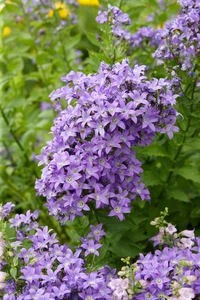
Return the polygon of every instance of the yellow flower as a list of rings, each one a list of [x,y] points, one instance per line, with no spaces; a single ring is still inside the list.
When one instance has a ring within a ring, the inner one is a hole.
[[[3,30],[3,32],[2,36],[5,37],[11,34],[11,30],[10,27],[6,26],[5,26]]]
[[[52,8],[48,13],[48,17],[51,18],[52,18],[54,14],[54,10]]]
[[[56,2],[54,6],[55,10],[59,10],[58,11],[59,16],[63,19],[67,18],[67,17],[70,13],[70,12],[67,7],[66,4],[65,4],[61,2]],[[54,9],[51,9],[48,13],[49,18],[52,18],[54,14]]]
[[[80,5],[96,6],[100,6],[100,4],[98,0],[77,0]]]

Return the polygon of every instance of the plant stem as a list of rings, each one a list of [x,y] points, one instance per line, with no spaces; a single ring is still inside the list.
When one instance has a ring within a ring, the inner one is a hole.
[[[18,139],[15,133],[10,127],[9,121],[8,120],[1,106],[0,107],[1,113],[5,122],[9,128],[10,132],[12,135],[15,141],[19,147],[22,152],[23,152],[25,158],[29,163],[29,159],[25,152],[25,149],[24,148]]]
[[[165,183],[165,187],[162,189],[157,198],[158,199],[162,196],[165,190],[165,189],[169,182],[174,172],[174,168],[176,164],[178,158],[181,152],[184,145],[185,139],[186,141],[187,134],[191,124],[191,114],[193,110],[193,101],[195,90],[197,79],[194,82],[192,87],[191,98],[189,98],[191,102],[190,109],[190,113],[188,119],[187,125],[185,131],[184,129],[184,134],[181,142],[178,147],[177,151],[173,159],[171,168],[170,172],[169,172]],[[190,87],[190,83],[186,88],[185,94],[189,89]]]

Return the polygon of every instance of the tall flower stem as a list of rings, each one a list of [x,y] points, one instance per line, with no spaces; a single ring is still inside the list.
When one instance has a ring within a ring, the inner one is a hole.
[[[185,142],[185,139],[186,141],[188,131],[191,125],[192,113],[194,108],[194,104],[193,102],[196,85],[197,79],[196,79],[193,84],[192,87],[190,84],[186,87],[185,94],[187,93],[190,88],[190,87],[192,88],[191,93],[191,97],[187,99],[191,100],[190,109],[189,117],[188,117],[186,129],[184,131],[183,137],[181,142],[178,147],[177,151],[173,159],[171,168],[166,179],[164,188],[162,189],[157,198],[158,199],[160,199],[165,191],[166,188],[174,172],[174,168],[179,157]]]

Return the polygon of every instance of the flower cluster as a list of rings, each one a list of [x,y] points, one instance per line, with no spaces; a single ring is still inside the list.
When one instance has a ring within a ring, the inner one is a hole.
[[[98,224],[98,226],[96,227],[92,225],[90,227],[91,231],[86,238],[81,238],[82,244],[81,243],[81,248],[85,250],[85,256],[89,256],[87,255],[92,254],[99,256],[99,252],[96,250],[98,249],[103,246],[101,245],[103,244],[98,244],[99,240],[104,236],[107,234],[102,230],[102,228],[103,224]]]
[[[149,253],[145,256],[140,253],[140,259],[136,262],[137,270],[135,274],[135,279],[139,281],[145,291],[134,298],[138,300],[143,299],[163,299],[167,297],[174,297],[172,299],[179,299],[186,300],[193,299],[196,295],[200,294],[200,275],[199,266],[200,256],[199,247],[195,247],[195,250],[189,249],[184,249],[177,247],[170,248],[166,246],[162,251],[156,249],[155,254]],[[198,237],[196,241],[200,246],[200,240]]]
[[[157,38],[161,40],[160,44],[158,48],[154,54],[154,57],[161,59],[165,61],[171,60],[175,61],[176,65],[183,71],[192,72],[195,67],[195,63],[196,59],[199,55],[200,51],[200,2],[197,0],[187,1],[189,0],[180,0],[181,7],[181,11],[179,16],[174,19],[176,20],[166,23],[166,24],[163,30],[159,30],[157,34]]]
[[[177,233],[177,228],[172,224],[167,222],[165,219],[168,213],[168,209],[166,208],[164,212],[162,212],[160,217],[157,218],[149,223],[153,226],[154,226],[159,229],[159,233],[155,236],[150,239],[150,240],[154,241],[154,246],[161,245],[170,245],[177,246],[181,249],[191,249],[194,245],[194,238],[195,240],[194,230],[186,230],[182,231],[179,233]]]
[[[103,11],[99,10],[97,18],[96,16],[96,21],[101,24],[108,23],[111,27],[111,33],[117,38],[115,42],[119,43],[120,41],[125,40],[129,41],[131,37],[131,34],[129,30],[123,28],[131,24],[131,21],[128,15],[129,14],[124,13],[118,8],[109,4],[108,5],[108,9]]]
[[[98,242],[105,233],[102,229],[102,223],[95,227],[91,225],[91,231],[81,246],[73,251],[65,244],[63,245],[59,244],[55,234],[50,231],[47,226],[41,227],[36,220],[38,216],[38,212],[31,213],[29,210],[26,215],[22,214],[16,214],[14,218],[9,219],[9,226],[15,230],[15,241],[9,242],[8,238],[4,246],[6,255],[3,262],[0,260],[0,267],[8,273],[0,272],[0,288],[4,290],[4,295],[3,300],[30,300],[35,299],[44,300],[48,299],[52,300],[59,299],[91,299],[112,299],[111,294],[111,289],[107,286],[111,278],[115,275],[115,271],[106,266],[96,271],[89,272],[84,257],[91,253],[96,255],[95,251],[91,251],[92,247],[89,242]],[[7,207],[3,208],[3,213],[7,212]],[[8,275],[4,284],[5,276]]]
[[[97,244],[105,234],[102,228],[102,223],[96,226],[90,225],[91,231],[86,238],[81,238],[82,245],[74,250],[65,244],[61,245],[56,238],[56,234],[52,233],[47,226],[43,227],[37,223],[38,212],[31,213],[29,210],[26,215],[18,214],[13,218],[8,221],[9,226],[14,229],[15,237],[10,239],[6,237],[6,242],[4,242],[4,254],[0,263],[0,287],[2,291],[3,300],[29,300],[36,299],[43,300],[48,299],[52,300],[59,299],[97,299],[118,300],[163,299],[167,297],[174,300],[189,300],[200,294],[200,273],[199,269],[200,253],[200,238],[193,238],[194,243],[191,248],[186,249],[178,246],[166,246],[161,250],[156,250],[154,254],[150,253],[146,255],[140,254],[140,258],[134,264],[130,265],[130,258],[122,259],[127,265],[123,267],[116,276],[116,270],[112,270],[108,265],[96,270],[87,261],[88,254],[95,254],[100,244]],[[170,231],[169,235],[176,231],[171,225],[166,227]],[[8,206],[13,207],[9,204],[2,211],[6,216],[8,211]],[[181,233],[187,236],[188,232],[185,231]],[[98,245],[95,250],[94,245]],[[158,224],[159,221],[153,221]]]
[[[97,74],[87,76],[80,72],[76,73],[72,71],[61,79],[67,84],[50,95],[51,100],[65,98],[68,105],[67,109],[61,111],[56,119],[52,128],[53,140],[49,141],[42,151],[39,164],[45,164],[42,173],[42,178],[36,181],[37,192],[47,198],[47,205],[50,213],[64,222],[69,219],[73,219],[77,215],[82,216],[83,212],[91,209],[92,202],[98,208],[106,208],[110,210],[109,216],[117,216],[120,220],[124,220],[124,213],[130,213],[131,201],[138,196],[143,200],[149,198],[149,193],[146,187],[140,182],[141,162],[137,160],[132,147],[139,145],[150,145],[156,132],[167,133],[171,139],[174,131],[179,131],[174,124],[176,120],[176,112],[173,107],[176,97],[170,89],[170,84],[164,79],[155,79],[148,81],[144,75],[145,66],[136,66],[132,69],[127,60],[111,66],[102,63]],[[60,107],[61,103],[57,102],[56,107]]]
[[[112,278],[108,285],[112,290],[117,299],[123,299],[142,300],[149,299],[156,300],[160,299],[183,300],[189,300],[194,299],[195,295],[200,295],[200,238],[195,238],[194,231],[187,230],[177,233],[175,226],[163,220],[163,216],[159,217],[150,223],[156,227],[160,227],[159,237],[162,236],[162,239],[151,238],[155,241],[154,246],[158,244],[164,245],[162,250],[155,250],[155,253],[149,253],[146,255],[140,254],[140,258],[132,265],[130,263],[130,258],[124,259],[123,260],[127,265],[118,272],[119,278]]]
[[[43,1],[34,0],[30,2],[26,0],[22,0],[23,10],[26,15],[28,15],[31,20],[36,20],[40,21],[44,19],[48,19],[53,17],[56,13],[58,15],[59,23],[58,29],[61,25],[61,28],[67,24],[67,18],[72,24],[77,23],[77,17],[75,13],[74,12],[77,6],[79,5],[76,0],[57,1],[53,3],[49,0],[41,0]],[[21,22],[23,20],[21,16],[17,15],[18,16],[15,16],[17,22]],[[44,34],[45,30],[44,28],[40,28],[40,29],[37,34]]]
[[[130,47],[131,49],[145,47],[149,47],[147,46],[154,47],[158,47],[160,44],[160,38],[157,33],[160,32],[150,26],[147,27],[141,27],[135,34],[131,34],[130,43]]]

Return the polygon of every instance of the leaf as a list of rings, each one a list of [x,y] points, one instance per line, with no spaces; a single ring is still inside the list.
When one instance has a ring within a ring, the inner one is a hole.
[[[163,184],[163,182],[158,172],[151,170],[145,170],[143,177],[143,181],[145,184],[145,185],[149,186],[153,186]]]
[[[192,210],[191,215],[190,213],[191,218],[200,218],[200,208],[196,208]]]
[[[16,279],[17,272],[17,268],[15,267],[13,267],[10,269],[10,273],[13,278]]]
[[[186,140],[185,145],[187,145],[187,146],[192,148],[193,149],[200,150],[200,138],[198,137],[194,138],[191,138]]]
[[[142,153],[146,154],[150,156],[154,156],[158,157],[159,156],[163,156],[170,157],[170,153],[161,145],[157,144],[151,144],[153,145],[144,148],[141,152]]]
[[[86,36],[89,41],[94,45],[98,47],[100,47],[100,43],[99,43],[95,34],[87,32],[88,33],[85,33]]]
[[[6,108],[10,108],[8,109],[12,108],[16,108],[24,106],[26,103],[26,99],[24,98],[19,98],[12,100],[7,106]]]
[[[141,251],[141,249],[134,244],[133,245],[133,241],[131,244],[131,241],[127,239],[122,239],[116,243],[111,244],[110,249],[113,253],[119,257],[128,257],[126,256],[134,257],[138,255]]]
[[[170,197],[183,202],[190,202],[188,196],[183,190],[179,189],[174,189],[176,190],[169,191],[169,195]]]
[[[13,71],[15,74],[22,71],[24,66],[24,62],[23,62],[22,58],[18,57],[19,58],[16,58],[10,61],[8,65],[8,71]]]
[[[47,57],[46,53],[39,53],[36,57],[36,61],[37,65],[41,65],[47,62]]]
[[[15,256],[13,260],[13,264],[15,268],[18,264],[18,260],[19,262],[18,257],[19,256]]]
[[[21,142],[24,147],[28,149],[29,147],[30,149],[30,147],[29,143],[34,140],[34,129],[30,129],[24,133],[21,139]]]
[[[7,75],[0,79],[0,89],[2,89],[4,85],[7,85],[5,84],[9,83],[10,79],[12,79],[14,76],[14,74],[10,74],[8,75]]]
[[[188,180],[192,180],[194,182],[200,183],[200,172],[199,174],[198,169],[190,165],[191,166],[184,166],[181,168],[175,170],[175,173],[179,175]]]
[[[73,37],[71,37],[66,39],[67,43],[65,43],[65,50],[69,51],[69,50],[73,48],[80,42],[81,36],[82,35],[77,35]]]

